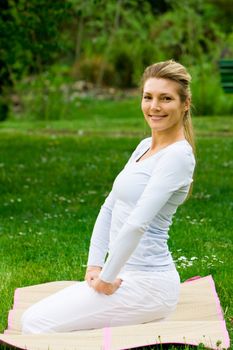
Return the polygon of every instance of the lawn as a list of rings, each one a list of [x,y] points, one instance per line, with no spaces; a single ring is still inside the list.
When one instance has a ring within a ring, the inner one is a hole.
[[[125,118],[115,113],[112,107],[112,119],[109,105],[104,118],[94,110],[91,120],[91,110],[87,109],[87,115],[78,121],[43,121],[39,122],[31,121],[25,122],[9,121],[0,125],[0,172],[1,190],[0,254],[0,333],[7,326],[7,314],[12,305],[14,288],[56,280],[83,280],[92,229],[101,204],[111,188],[112,182],[140,140],[150,134],[141,118],[137,123],[132,117],[133,107]],[[233,291],[232,270],[231,260],[233,255],[232,240],[233,214],[232,185],[233,165],[232,157],[233,141],[233,123],[231,117],[195,117],[194,124],[197,134],[197,165],[194,178],[193,196],[178,209],[171,228],[169,246],[177,265],[182,281],[192,276],[198,275],[203,276],[212,274],[221,302],[231,339],[233,338],[233,308],[231,295]]]

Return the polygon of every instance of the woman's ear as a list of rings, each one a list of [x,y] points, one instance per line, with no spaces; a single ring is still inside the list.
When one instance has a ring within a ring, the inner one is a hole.
[[[184,105],[184,111],[187,112],[190,108],[191,101],[190,97],[188,97],[185,102]]]

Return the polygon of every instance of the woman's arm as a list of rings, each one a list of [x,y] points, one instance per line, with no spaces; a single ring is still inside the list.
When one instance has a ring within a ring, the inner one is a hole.
[[[115,199],[112,190],[105,200],[100,210],[98,215],[94,226],[90,243],[88,259],[87,266],[103,267],[105,259],[108,250],[109,238],[110,227],[111,223],[112,211],[115,201]]]
[[[109,295],[113,294],[119,287],[121,283],[121,280],[117,280],[112,283],[107,283],[100,281],[99,276],[101,272],[108,249],[110,227],[111,223],[112,211],[115,201],[114,196],[112,190],[102,206],[95,223],[91,239],[86,273],[85,275],[85,279],[90,287],[94,288],[98,292],[105,293],[103,294]]]
[[[121,283],[121,279],[117,279],[112,283],[108,283],[100,280],[99,276],[102,269],[108,248],[110,227],[111,223],[111,215],[115,200],[113,195],[113,191],[111,191],[104,204],[101,209],[96,221],[91,240],[90,251],[89,249],[88,267],[86,272],[85,279],[88,283],[90,287],[91,286],[98,292],[103,293],[109,295],[113,294],[119,287]],[[142,140],[133,152],[124,167],[124,168],[137,156],[137,152],[139,152],[142,144],[147,140]]]
[[[102,206],[95,223],[92,235],[89,249],[89,253],[87,265],[89,266],[102,267],[104,264],[105,258],[108,250],[110,227],[111,225],[112,211],[116,199],[114,197],[113,191],[111,191],[105,200],[104,204]],[[124,167],[126,167],[131,161],[134,157],[141,145],[146,140],[142,140],[133,152]]]
[[[123,266],[136,248],[143,234],[147,229],[153,219],[175,191],[182,187],[191,183],[195,163],[191,154],[183,154],[183,150],[174,149],[162,156],[154,170],[152,175],[142,194],[131,213],[127,219],[117,237],[112,251],[104,265],[99,277],[102,281],[109,283],[113,282]]]

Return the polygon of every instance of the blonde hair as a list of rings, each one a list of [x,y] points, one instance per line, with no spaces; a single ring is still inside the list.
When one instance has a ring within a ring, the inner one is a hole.
[[[191,97],[192,97],[190,88],[191,76],[183,65],[173,60],[166,60],[168,61],[159,62],[151,65],[146,68],[142,76],[141,83],[141,91],[143,91],[144,83],[150,78],[157,78],[168,79],[177,82],[179,87],[178,93],[180,97],[181,102],[185,102],[189,98],[191,103]],[[192,147],[194,155],[196,154],[195,139],[192,121],[190,107],[185,113],[183,118],[184,134],[186,139]],[[191,184],[187,198],[191,195],[192,191],[192,184]]]

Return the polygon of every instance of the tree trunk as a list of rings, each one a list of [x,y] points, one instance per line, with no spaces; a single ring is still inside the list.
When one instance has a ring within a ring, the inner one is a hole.
[[[83,18],[81,15],[78,19],[78,26],[76,38],[75,56],[75,62],[80,58],[81,52],[82,41],[83,33]]]

